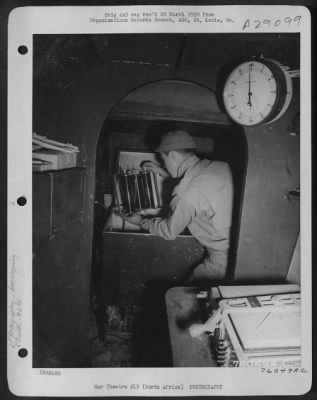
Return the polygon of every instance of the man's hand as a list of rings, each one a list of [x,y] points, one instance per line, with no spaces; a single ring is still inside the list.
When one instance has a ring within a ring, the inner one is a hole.
[[[132,214],[125,214],[121,215],[125,220],[132,224],[136,225],[140,225],[142,218],[139,214],[135,213],[130,213]]]
[[[157,164],[151,161],[145,161],[141,163],[141,167],[151,171],[154,173],[166,178],[167,177],[169,177],[169,173],[163,168],[161,167]]]

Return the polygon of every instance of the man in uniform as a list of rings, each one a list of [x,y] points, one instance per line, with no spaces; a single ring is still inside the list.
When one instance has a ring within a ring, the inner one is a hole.
[[[171,177],[180,179],[172,194],[169,215],[165,218],[143,218],[138,213],[124,217],[130,222],[141,226],[144,230],[168,240],[172,240],[187,227],[191,233],[202,245],[205,249],[205,257],[201,264],[196,266],[187,281],[221,280],[225,278],[227,268],[232,214],[233,194],[233,184],[231,170],[227,163],[220,161],[201,160],[194,153],[196,146],[194,139],[185,131],[172,131],[164,135],[159,146],[155,151],[159,153],[164,165],[165,169],[151,162],[147,162],[144,166],[154,172],[164,176],[170,175]]]

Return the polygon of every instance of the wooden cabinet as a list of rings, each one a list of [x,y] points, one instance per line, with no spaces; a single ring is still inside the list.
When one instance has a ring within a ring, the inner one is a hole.
[[[60,230],[80,217],[83,212],[83,207],[84,179],[83,168],[72,168],[63,170],[51,171],[33,174],[33,235],[36,237],[47,237],[51,238]]]
[[[153,285],[158,286],[173,286],[178,282],[182,281],[190,272],[192,268],[199,264],[204,255],[204,250],[195,238],[191,236],[180,235],[174,241],[169,241],[151,234],[145,233],[115,232],[109,232],[105,231],[103,234],[101,285],[100,291],[102,295],[102,304],[120,304],[123,302],[137,305],[140,298],[144,299],[149,294],[148,301],[153,301],[153,294],[150,289]]]
[[[90,265],[85,260],[86,255],[85,242],[85,232],[83,208],[85,196],[85,169],[79,168],[66,169],[33,174],[33,368],[46,368],[85,367],[89,366],[89,325]]]

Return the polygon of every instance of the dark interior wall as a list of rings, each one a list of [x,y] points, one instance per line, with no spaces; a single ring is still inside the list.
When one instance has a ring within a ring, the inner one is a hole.
[[[82,222],[78,219],[65,229],[61,230],[51,241],[44,238],[37,238],[34,242],[33,251],[34,255],[33,264],[33,278],[34,291],[33,300],[34,304],[33,313],[33,367],[69,367],[73,366],[84,367],[89,363],[89,344],[87,340],[88,330],[88,320],[89,288],[90,272],[88,266],[81,263],[82,249],[85,245],[85,236]]]
[[[300,227],[300,200],[288,193],[300,187],[300,136],[292,134],[293,130],[293,120],[299,110],[299,101],[298,82],[295,81],[293,100],[288,111],[280,120],[268,125],[245,129],[248,145],[248,162],[241,221],[241,226],[237,256],[235,279],[240,280],[258,281],[285,280],[298,236]]]
[[[146,65],[108,65],[106,69],[101,65],[82,66],[80,62],[73,64],[71,72],[65,83],[60,81],[61,77],[55,74],[46,77],[45,81],[34,81],[34,109],[33,130],[39,134],[46,135],[54,139],[72,143],[80,147],[79,163],[85,168],[86,191],[84,197],[84,212],[80,227],[72,227],[73,231],[67,233],[75,241],[79,231],[82,232],[80,248],[64,248],[64,242],[57,244],[56,239],[52,239],[49,245],[53,251],[62,252],[64,268],[56,268],[55,258],[47,258],[50,253],[41,253],[41,257],[36,257],[39,268],[58,271],[53,277],[47,272],[47,279],[53,279],[55,290],[55,296],[60,299],[58,306],[49,307],[51,303],[49,299],[41,298],[49,311],[50,320],[56,322],[50,331],[46,331],[40,339],[41,343],[39,347],[45,365],[79,366],[87,362],[88,354],[89,308],[94,207],[96,147],[102,126],[107,115],[115,104],[130,91],[137,87],[153,80],[170,78],[173,70],[165,67]],[[70,330],[77,333],[73,338],[70,351],[66,354],[63,349],[69,345],[69,332],[59,330],[61,326],[70,326]],[[72,292],[64,283],[65,277],[73,275],[77,284]],[[40,325],[46,325],[47,313],[41,315]],[[72,262],[67,264],[67,252],[72,251]],[[43,280],[37,284],[45,287],[48,283]],[[42,334],[42,329],[38,326],[38,331]]]
[[[81,332],[74,337],[74,347],[80,348],[82,341],[88,330],[88,317],[93,229],[95,185],[95,165],[98,139],[105,120],[113,107],[131,91],[150,82],[167,79],[182,79],[196,82],[215,90],[220,67],[237,53],[236,44],[226,40],[226,53],[218,43],[219,59],[213,58],[212,46],[197,55],[199,61],[191,63],[188,59],[190,52],[184,53],[178,51],[179,58],[172,51],[173,60],[167,63],[157,62],[112,62],[96,57],[90,44],[82,45],[79,55],[84,53],[89,56],[83,60],[80,56],[66,58],[62,66],[60,58],[43,56],[35,65],[33,117],[33,130],[39,134],[46,135],[53,139],[70,142],[80,147],[80,165],[85,167],[86,190],[84,196],[84,213],[78,229],[81,233],[80,246],[74,254],[72,263],[67,263],[65,253],[65,270],[59,268],[59,274],[52,278],[55,283],[56,295],[64,300],[65,307],[50,309],[50,319],[62,322],[67,320],[75,332]],[[248,163],[240,232],[236,273],[236,279],[285,277],[299,228],[299,202],[288,200],[287,190],[298,186],[299,138],[290,136],[288,127],[299,106],[292,105],[288,113],[279,121],[271,125],[246,130],[248,150]],[[76,277],[75,291],[73,295],[63,283],[66,275]],[[277,43],[267,41],[263,46],[269,56],[271,42],[272,57]],[[120,56],[124,53],[125,46],[124,41],[116,50]],[[66,252],[65,246],[56,244],[55,251]],[[143,49],[141,43],[139,49],[133,48],[131,54],[142,53]],[[67,341],[64,334],[60,339],[60,350]],[[253,55],[254,48],[260,49],[262,45],[258,44],[247,50]],[[49,264],[43,254],[42,264]],[[210,60],[206,63],[196,64],[204,59]],[[54,268],[54,261],[49,261],[53,263],[45,268]],[[226,60],[220,58],[225,52]],[[51,332],[52,337],[56,334],[56,330]],[[243,43],[243,49],[247,49],[247,45]],[[78,303],[78,298],[82,298],[82,303]],[[179,45],[175,42],[171,47]],[[83,356],[83,351],[77,357]]]

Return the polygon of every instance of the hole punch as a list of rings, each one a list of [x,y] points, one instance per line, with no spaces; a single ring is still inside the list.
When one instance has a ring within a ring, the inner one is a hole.
[[[27,349],[23,348],[19,350],[18,353],[19,357],[24,358],[28,355],[28,353]]]
[[[28,51],[28,47],[24,45],[22,45],[18,47],[18,51],[21,55],[25,55]]]
[[[17,202],[19,206],[23,206],[26,205],[27,201],[26,197],[22,196],[18,198],[17,201]]]

